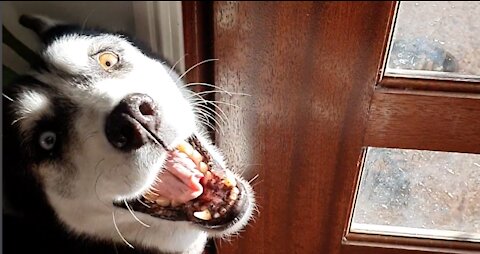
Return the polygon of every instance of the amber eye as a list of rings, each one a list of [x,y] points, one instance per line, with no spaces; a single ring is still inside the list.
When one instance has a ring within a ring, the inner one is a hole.
[[[108,70],[112,68],[114,65],[118,63],[119,59],[119,57],[115,54],[111,52],[103,52],[105,53],[101,53],[98,58],[99,63],[104,70]]]

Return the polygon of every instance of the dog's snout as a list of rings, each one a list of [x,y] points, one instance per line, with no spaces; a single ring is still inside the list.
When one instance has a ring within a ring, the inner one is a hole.
[[[107,116],[105,128],[105,133],[108,140],[113,146],[123,151],[131,151],[139,148],[146,144],[151,138],[151,133],[157,133],[161,124],[157,106],[152,98],[144,94],[131,94],[122,99],[118,105],[113,109],[111,113]]]

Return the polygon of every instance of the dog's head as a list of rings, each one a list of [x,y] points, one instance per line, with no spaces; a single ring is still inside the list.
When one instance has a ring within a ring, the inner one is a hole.
[[[145,53],[124,36],[100,31],[93,31],[74,26],[59,24],[38,16],[22,16],[19,22],[37,32],[45,46],[38,65],[28,74],[4,90],[4,163],[6,191],[14,205],[35,213],[34,200],[45,200],[52,212],[67,229],[82,235],[104,240],[123,241],[168,251],[184,251],[203,244],[208,236],[223,236],[237,232],[248,222],[254,205],[253,192],[248,183],[239,176],[231,173],[218,150],[211,144],[200,123],[195,94],[188,90],[171,67]],[[158,197],[154,187],[160,186],[157,180],[164,174],[168,154],[177,151],[180,144],[201,157],[196,165],[204,165],[199,182],[204,190],[201,195],[181,203]]]

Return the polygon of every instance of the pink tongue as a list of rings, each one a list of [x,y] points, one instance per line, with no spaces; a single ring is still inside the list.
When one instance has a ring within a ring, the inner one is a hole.
[[[155,183],[153,187],[156,193],[170,200],[180,203],[185,203],[196,198],[202,194],[203,190],[200,180],[203,176],[203,174],[197,170],[197,166],[186,154],[175,151],[168,154],[164,172],[159,175],[159,180]]]

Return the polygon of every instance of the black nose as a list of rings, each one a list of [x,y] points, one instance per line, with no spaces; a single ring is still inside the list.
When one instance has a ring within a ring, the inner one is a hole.
[[[152,134],[158,133],[161,124],[159,115],[157,110],[157,106],[152,98],[144,94],[130,94],[120,101],[120,102],[112,111],[108,116],[106,120],[105,129],[106,136],[109,142],[115,147],[123,151],[131,151],[140,148],[152,139]]]

